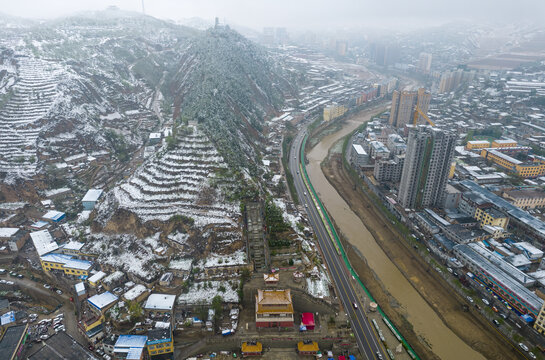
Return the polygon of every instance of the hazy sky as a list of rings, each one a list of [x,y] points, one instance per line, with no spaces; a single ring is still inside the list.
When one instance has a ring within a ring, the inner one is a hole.
[[[181,0],[145,0],[146,13],[156,17],[176,20],[181,18],[200,17],[208,20],[218,16],[221,20],[226,19],[227,23],[234,23],[260,30],[265,26],[285,26],[291,28],[349,28],[369,26],[389,26],[397,24],[409,24],[413,26],[435,25],[453,20],[461,20],[515,22],[541,22],[545,11],[545,0],[371,0]],[[112,4],[127,10],[142,11],[141,0],[0,0],[0,11],[12,15],[36,18],[51,18],[69,14],[83,10],[101,10]]]

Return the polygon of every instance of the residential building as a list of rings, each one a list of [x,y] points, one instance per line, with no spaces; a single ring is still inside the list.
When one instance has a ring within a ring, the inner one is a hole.
[[[368,161],[368,155],[361,145],[357,144],[352,144],[352,150],[350,155],[352,164],[355,166],[361,167],[365,165]]]
[[[21,355],[26,341],[28,336],[28,324],[21,324],[23,325],[5,326],[4,329],[6,330],[0,332],[1,337],[0,342],[0,353],[5,355],[1,356],[7,360],[13,360],[24,359]]]
[[[82,200],[82,203],[84,210],[93,210],[96,203],[103,192],[103,190],[99,189],[89,189],[85,195]]]
[[[400,181],[404,164],[405,158],[405,154],[401,155],[395,155],[392,159],[384,160],[386,159],[381,159],[375,162],[374,169],[373,173],[375,178],[378,182],[392,182],[397,183]]]
[[[483,140],[471,140],[466,143],[465,148],[467,150],[481,149],[486,148],[490,148],[491,146],[489,141]]]
[[[430,73],[431,69],[432,59],[432,54],[423,52],[419,55],[418,69],[420,72],[425,73]]]
[[[147,336],[143,335],[120,335],[117,340],[114,346],[114,350],[113,355],[115,360],[140,360],[144,359],[145,355],[144,349],[146,346],[147,340]]]
[[[147,336],[147,340],[146,344],[148,352],[152,360],[156,356],[166,354],[170,354],[174,352],[173,339],[171,327],[170,326],[167,328],[156,328],[148,331]]]
[[[531,162],[524,162],[514,158],[500,151],[491,149],[482,149],[481,152],[482,157],[491,161],[507,170],[511,171],[524,178],[533,178],[545,175],[545,163],[538,159]]]
[[[518,145],[516,141],[511,139],[495,139],[497,140],[493,140],[491,145],[492,145],[493,148],[515,147],[519,146]]]
[[[58,249],[59,247],[52,237],[48,230],[41,230],[34,232],[30,233],[30,236],[33,242],[35,248],[39,256],[44,255]]]
[[[57,270],[63,271],[65,275],[73,276],[82,279],[86,279],[88,276],[93,264],[92,262],[85,260],[81,260],[69,255],[52,253],[48,253],[40,257],[40,261],[42,266],[42,269],[47,272]]]
[[[480,223],[482,229],[485,225],[498,226],[502,227],[503,229],[507,229],[508,222],[509,218],[504,214],[500,211],[492,207],[485,208],[477,208],[475,213],[475,217]]]
[[[543,208],[545,207],[545,193],[543,190],[535,188],[522,188],[518,189],[503,190],[502,197],[510,201],[513,205],[526,210],[530,209]]]
[[[64,331],[61,331],[45,340],[40,341],[38,344],[33,345],[33,354],[27,358],[30,360],[55,360],[74,359],[97,360],[100,358],[91,352]],[[35,351],[37,346],[39,349]]]
[[[347,106],[337,104],[333,104],[325,107],[324,106],[323,113],[323,120],[325,121],[329,121],[339,117],[345,114],[348,110]]]
[[[256,327],[292,327],[294,324],[294,313],[292,300],[290,290],[264,290],[258,289],[256,296]]]
[[[426,114],[428,110],[431,98],[431,94],[423,88],[421,88],[416,91],[393,91],[392,102],[390,113],[389,124],[394,127],[399,128],[403,128],[407,125],[413,123],[414,111],[415,106],[418,106],[421,111]],[[423,123],[426,121],[419,114],[418,123]]]
[[[541,308],[539,312],[535,322],[533,326],[538,332],[538,333],[543,334],[545,333],[545,303],[544,303]]]
[[[90,277],[87,280],[90,286],[95,288],[98,287],[98,286],[103,278],[106,277],[107,274],[101,271],[98,271],[98,272],[94,274]]]
[[[410,131],[408,140],[407,151],[405,158],[398,195],[398,200],[404,208],[440,207],[443,203],[449,172],[454,152],[456,139],[455,134],[427,126],[418,126]]]
[[[153,313],[155,316],[168,314],[172,315],[173,310],[176,297],[176,295],[164,294],[154,293],[149,296],[144,306],[144,310],[149,313]]]
[[[0,227],[0,243],[7,243],[10,251],[15,252],[19,251],[23,246],[28,236],[22,230],[18,228],[14,228]]]
[[[543,305],[544,301],[534,293],[526,288],[523,284],[513,278],[510,273],[491,262],[491,260],[502,261],[508,266],[511,265],[491,254],[482,256],[477,250],[480,245],[474,244],[460,245],[455,246],[453,250],[459,261],[471,271],[476,276],[489,287],[499,296],[508,302],[521,313],[537,317]],[[523,273],[525,278],[531,278],[527,275]]]

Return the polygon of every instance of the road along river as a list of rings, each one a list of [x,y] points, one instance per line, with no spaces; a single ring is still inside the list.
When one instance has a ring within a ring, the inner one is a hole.
[[[414,288],[382,250],[364,224],[328,181],[322,171],[320,164],[327,157],[329,149],[340,139],[353,131],[379,110],[375,110],[367,112],[361,112],[345,122],[341,130],[325,137],[307,154],[308,161],[307,170],[312,183],[322,202],[332,216],[339,230],[351,244],[355,246],[364,257],[368,265],[376,274],[386,289],[395,299],[403,309],[406,314],[407,319],[413,326],[415,333],[424,338],[434,353],[442,359],[485,359],[482,355],[473,349],[448,328],[430,306]]]

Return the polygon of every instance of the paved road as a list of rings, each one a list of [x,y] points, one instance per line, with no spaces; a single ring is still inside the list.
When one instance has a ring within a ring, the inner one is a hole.
[[[337,252],[321,219],[319,213],[314,204],[303,181],[303,175],[299,167],[300,161],[300,151],[303,140],[306,134],[306,128],[303,128],[294,139],[290,150],[289,165],[290,170],[293,176],[296,190],[301,203],[305,207],[310,223],[314,230],[325,261],[337,290],[337,293],[350,319],[353,331],[360,351],[366,359],[387,359],[388,357],[374,329],[365,314],[364,309],[364,304],[358,297],[351,284],[350,279],[351,276],[342,258]],[[357,304],[357,310],[353,304]]]

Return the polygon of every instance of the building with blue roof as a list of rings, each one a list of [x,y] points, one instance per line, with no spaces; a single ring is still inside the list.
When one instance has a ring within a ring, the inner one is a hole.
[[[140,360],[144,358],[145,352],[144,350],[147,342],[147,336],[143,335],[120,335],[117,340],[114,346],[114,359],[133,360]]]
[[[73,276],[82,279],[86,279],[88,276],[93,264],[91,261],[79,259],[71,255],[52,253],[48,253],[40,256],[40,260],[43,270],[46,271],[58,270],[63,271],[65,275]]]

